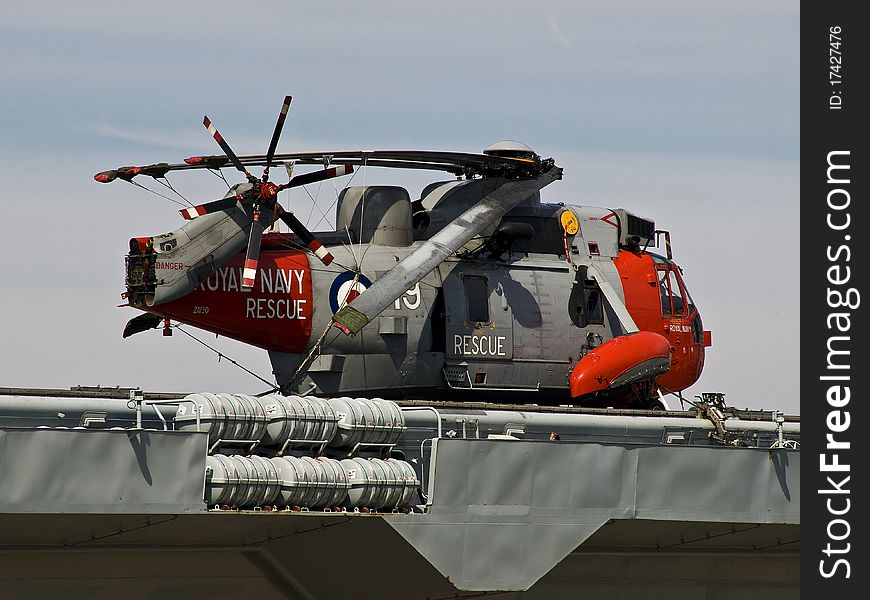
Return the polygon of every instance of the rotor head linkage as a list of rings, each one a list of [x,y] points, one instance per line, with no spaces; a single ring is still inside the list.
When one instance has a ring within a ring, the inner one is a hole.
[[[261,203],[272,211],[275,216],[282,219],[303,242],[324,264],[328,265],[333,260],[332,256],[303,224],[290,213],[283,210],[277,200],[277,196],[280,191],[347,174],[354,169],[349,165],[341,165],[306,174],[291,178],[289,182],[280,186],[268,181],[269,171],[292,99],[289,95],[284,98],[268,148],[263,174],[260,178],[256,178],[246,169],[232,149],[207,116],[204,119],[203,123],[237,170],[243,173],[252,185],[252,189],[232,199],[224,199],[182,211],[182,215],[188,218],[230,208],[238,201],[249,200],[253,203],[252,221],[246,255],[242,289],[248,292],[253,286],[257,270],[258,258],[263,230],[260,208]],[[205,164],[210,160],[206,157],[191,157],[184,162],[192,165]]]

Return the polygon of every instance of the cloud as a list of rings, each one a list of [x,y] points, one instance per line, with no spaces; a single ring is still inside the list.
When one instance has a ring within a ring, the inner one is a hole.
[[[571,41],[562,30],[553,12],[548,8],[543,8],[543,15],[550,32],[552,40],[565,49],[569,49],[573,45]]]
[[[163,131],[134,129],[124,129],[107,123],[98,123],[94,124],[78,124],[73,127],[81,132],[111,139],[131,142],[135,144],[189,150],[203,145],[202,135],[195,136],[192,132]],[[220,153],[216,146],[215,153]]]

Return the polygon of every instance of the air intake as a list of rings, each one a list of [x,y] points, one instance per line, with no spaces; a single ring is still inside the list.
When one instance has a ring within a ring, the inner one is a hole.
[[[620,246],[624,246],[628,245],[631,238],[636,236],[640,239],[639,244],[642,246],[652,242],[655,229],[655,223],[653,220],[637,216],[623,209],[616,209],[620,225],[620,235],[619,242]]]

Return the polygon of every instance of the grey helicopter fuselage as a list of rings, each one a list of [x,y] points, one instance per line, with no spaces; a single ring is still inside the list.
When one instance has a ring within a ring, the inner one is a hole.
[[[414,253],[439,252],[430,242],[437,233],[501,183],[497,180],[476,179],[434,183],[424,189],[420,200],[413,202],[405,189],[392,186],[347,187],[338,200],[335,231],[316,234],[336,259],[327,267],[310,260],[288,234],[265,235],[254,289],[241,291],[243,236],[235,213],[200,216],[178,232],[155,238],[154,280],[160,281],[153,306],[139,306],[153,313],[268,349],[277,385],[286,392],[339,396],[378,396],[386,398],[447,398],[547,404],[571,402],[570,378],[580,358],[603,342],[639,330],[626,305],[623,281],[615,262],[621,253],[644,254],[637,243],[649,243],[655,225],[623,210],[543,203],[535,192],[472,238],[457,251],[440,256],[436,267],[416,280],[354,336],[343,335],[335,326],[336,313]],[[207,264],[211,258],[185,257],[185,248],[207,249],[206,237],[227,255],[229,239],[235,254],[210,271],[178,269],[179,264]],[[693,357],[703,361],[703,348],[692,345]],[[159,299],[160,290],[174,290],[174,298]],[[161,246],[156,240],[183,240]]]

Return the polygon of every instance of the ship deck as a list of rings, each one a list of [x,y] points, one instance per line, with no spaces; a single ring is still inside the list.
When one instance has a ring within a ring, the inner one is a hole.
[[[0,587],[8,597],[169,598],[211,597],[395,599],[480,597],[521,598],[629,597],[661,598],[794,597],[799,586],[800,456],[799,449],[654,443],[609,438],[569,441],[433,437],[420,504],[411,513],[209,510],[203,500],[203,475],[208,446],[205,432],[120,429],[5,427],[0,428]]]

